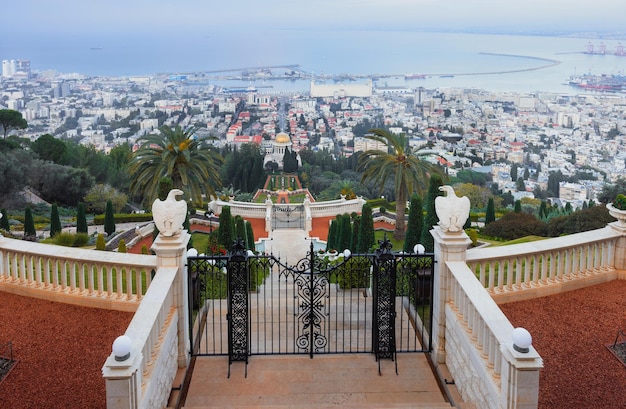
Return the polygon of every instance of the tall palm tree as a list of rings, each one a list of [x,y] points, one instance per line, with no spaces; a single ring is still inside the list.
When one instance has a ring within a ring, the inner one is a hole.
[[[408,143],[408,139],[403,135],[398,135],[382,129],[372,129],[365,137],[369,139],[383,143],[387,146],[387,150],[369,150],[362,153],[359,159],[359,169],[363,171],[361,182],[370,180],[380,185],[381,192],[388,178],[393,177],[396,200],[396,220],[394,234],[394,239],[403,240],[405,233],[405,213],[408,197],[415,192],[421,196],[428,185],[429,175],[433,173],[442,174],[441,169],[421,159],[424,154],[412,150]]]
[[[170,177],[173,183],[173,188],[182,189],[195,203],[202,203],[204,197],[215,196],[215,190],[221,186],[221,181],[219,175],[219,169],[223,161],[221,156],[217,153],[201,146],[204,139],[197,139],[194,135],[197,128],[191,128],[184,130],[179,126],[174,127],[164,126],[159,128],[160,134],[148,135],[139,139],[141,144],[139,149],[134,153],[129,165],[129,171],[131,179],[130,189],[132,193],[140,193],[149,204],[157,197],[159,181],[164,177]]]

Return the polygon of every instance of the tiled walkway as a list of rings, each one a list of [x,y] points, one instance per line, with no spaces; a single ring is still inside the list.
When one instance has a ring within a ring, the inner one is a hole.
[[[370,353],[354,354],[316,354],[312,360],[306,355],[254,355],[250,357],[246,375],[246,364],[237,362],[230,367],[231,375],[228,379],[228,360],[227,356],[209,357],[197,357],[184,408],[188,409],[211,408],[329,408],[333,407],[358,408],[450,408],[423,353],[408,353],[398,354],[398,375],[395,371],[395,361],[381,360],[381,376],[374,355]],[[273,253],[293,264],[306,255],[309,245],[305,232],[296,230],[272,232]],[[294,343],[293,334],[282,332],[280,341],[290,345]],[[253,326],[251,336],[253,344],[262,330]],[[271,305],[276,302],[264,295],[262,305]],[[274,287],[276,277],[271,277],[268,287]],[[403,315],[403,308],[399,307],[398,315]],[[277,295],[283,291],[270,292]],[[284,318],[277,317],[277,323]],[[253,310],[257,303],[252,303]]]

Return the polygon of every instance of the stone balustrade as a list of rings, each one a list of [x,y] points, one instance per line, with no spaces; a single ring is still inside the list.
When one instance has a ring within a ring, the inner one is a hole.
[[[122,254],[113,252],[97,251],[51,245],[6,238],[0,236],[0,286],[1,290],[34,297],[55,300],[63,297],[63,302],[126,311],[134,311],[151,283],[152,275],[156,269],[156,257],[151,255]]]
[[[167,402],[178,366],[177,360],[178,350],[177,328],[180,317],[175,305],[175,282],[179,267],[161,267],[153,280],[153,284],[146,293],[124,335],[128,336],[132,342],[130,357],[124,361],[117,361],[113,353],[108,357],[102,369],[103,377],[106,381],[107,399],[107,408],[140,408],[155,409],[165,407]]]
[[[455,261],[446,263],[449,274],[448,302],[446,306],[446,323],[445,327],[446,349],[446,363],[455,379],[455,383],[465,400],[471,402],[481,408],[536,408],[538,403],[539,370],[543,367],[542,360],[531,344],[528,352],[522,353],[515,350],[512,344],[512,336],[514,328],[507,318],[464,262]]]
[[[574,289],[614,279],[618,273],[615,267],[616,246],[622,234],[608,225],[606,228],[545,240],[499,247],[474,248],[467,251],[466,260],[468,266],[476,275],[482,285],[498,303],[522,300],[555,293],[560,291]]]

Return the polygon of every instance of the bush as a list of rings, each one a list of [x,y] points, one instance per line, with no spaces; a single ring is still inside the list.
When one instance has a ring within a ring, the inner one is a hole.
[[[124,239],[122,239],[119,241],[118,248],[118,252],[121,253],[127,253],[127,251],[126,244]]]
[[[103,233],[99,233],[96,240],[96,250],[105,251],[106,249],[106,242]]]
[[[75,239],[74,234],[67,232],[62,232],[55,235],[54,239],[54,243],[57,245],[68,247],[72,247],[74,244]]]
[[[143,244],[145,245],[142,245],[141,250],[141,254],[147,255],[150,254],[148,249],[147,245]]]
[[[472,246],[477,246],[478,244],[478,232],[475,230],[477,229],[469,228],[471,229],[467,229],[466,232],[472,242]]]
[[[360,257],[356,256],[349,259],[345,264],[338,268],[337,273],[337,282],[342,289],[359,288],[368,288],[370,284],[370,268],[371,264],[367,257]]]
[[[142,214],[114,214],[115,223],[123,223],[144,222],[153,221],[152,213],[144,213]],[[105,214],[95,215],[93,221],[95,225],[104,225]]]
[[[82,247],[86,246],[89,242],[89,235],[86,233],[79,233],[75,234],[74,239],[73,246],[76,247]]]
[[[485,226],[483,232],[486,236],[500,238],[506,240],[512,240],[531,235],[542,236],[546,236],[547,227],[545,223],[539,220],[534,215],[523,213],[510,213],[495,221]]]

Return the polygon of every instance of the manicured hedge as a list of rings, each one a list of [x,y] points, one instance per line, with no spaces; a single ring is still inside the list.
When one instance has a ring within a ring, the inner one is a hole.
[[[146,213],[144,214],[115,214],[114,217],[116,223],[126,223],[141,222],[152,221],[152,213]],[[104,225],[105,214],[94,216],[94,225]]]

